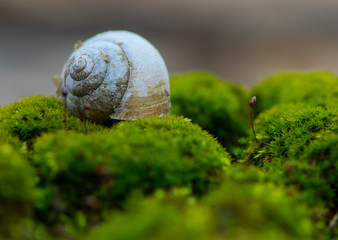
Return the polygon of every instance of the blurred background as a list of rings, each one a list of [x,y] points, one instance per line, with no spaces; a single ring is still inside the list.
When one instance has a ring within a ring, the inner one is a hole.
[[[25,96],[36,95],[53,95],[56,91],[50,76],[60,73],[65,61],[73,49],[73,44],[79,40],[84,40],[102,31],[122,29],[133,31],[143,36],[155,45],[166,61],[170,74],[192,70],[207,70],[227,80],[243,85],[251,86],[273,73],[292,70],[327,70],[338,74],[338,0],[332,0],[207,0],[169,0],[165,1],[153,0],[57,0],[0,0],[0,106],[5,105]]]

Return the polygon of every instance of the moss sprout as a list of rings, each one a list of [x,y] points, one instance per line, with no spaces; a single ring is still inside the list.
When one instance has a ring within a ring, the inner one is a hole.
[[[67,124],[67,100],[68,90],[64,87],[62,87],[61,93],[62,93],[64,108],[64,127],[65,131],[68,129]]]
[[[256,134],[254,129],[253,120],[253,116],[251,115],[253,115],[252,111],[253,113],[253,108],[256,103],[256,97],[254,97],[256,96],[252,97],[249,103],[250,107],[250,121],[254,137],[255,141],[257,141]]]
[[[86,134],[88,133],[86,121],[86,116],[87,112],[91,109],[91,105],[89,103],[85,103],[83,106],[84,109],[83,118],[85,133]]]
[[[42,108],[40,111],[40,112],[43,118],[45,115],[45,110]]]

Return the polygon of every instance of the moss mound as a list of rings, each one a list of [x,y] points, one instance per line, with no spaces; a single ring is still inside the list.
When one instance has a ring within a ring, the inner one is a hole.
[[[259,151],[258,155],[252,156],[256,164],[262,164],[271,162],[271,157],[276,158],[299,158],[303,153],[305,148],[317,137],[326,132],[338,132],[338,108],[329,108],[325,109],[320,107],[310,107],[302,105],[278,105],[268,111],[264,112],[256,119],[255,124],[259,144],[253,144]],[[245,140],[249,141],[250,137]]]
[[[247,93],[243,90],[230,84],[225,82],[218,78],[208,73],[189,73],[187,74],[179,75],[171,78],[171,98],[172,104],[171,113],[177,115],[182,115],[190,119],[215,136],[216,136],[219,142],[228,147],[233,146],[239,137],[245,135],[245,131],[249,125],[247,114],[245,112],[248,105]]]
[[[37,178],[33,169],[17,152],[10,144],[1,142],[0,145],[0,214],[0,237],[1,239],[13,237],[18,237],[25,232],[22,232],[25,230],[27,221],[31,214],[35,191],[35,185],[37,181]]]
[[[311,236],[312,232],[308,211],[300,205],[291,197],[285,194],[284,189],[270,183],[250,183],[246,184],[231,182],[227,182],[218,190],[206,197],[205,202],[211,209],[217,221],[217,229],[223,229],[223,238],[236,239],[242,239],[247,237],[249,239],[306,239]]]
[[[330,220],[331,214],[337,211],[337,193],[338,189],[337,184],[337,154],[338,112],[337,108],[332,108],[312,107],[301,105],[278,105],[260,115],[256,121],[257,136],[259,141],[255,142],[248,139],[241,141],[248,147],[245,152],[246,160],[251,163],[262,167],[267,171],[275,173],[281,181],[288,185],[296,188],[301,193],[299,197],[305,202],[311,206],[316,207],[325,206],[328,212],[326,218]]]
[[[70,219],[80,212],[84,212],[89,217],[89,221],[96,221],[104,215],[105,209],[122,206],[125,199],[132,191],[137,190],[147,194],[158,188],[169,188],[177,186],[191,187],[195,195],[200,195],[206,192],[209,188],[218,184],[223,170],[230,164],[230,157],[220,145],[208,134],[200,129],[200,127],[180,117],[169,116],[164,118],[156,118],[140,119],[134,122],[122,122],[109,131],[85,135],[78,133],[61,131],[54,134],[48,134],[37,140],[34,149],[33,161],[41,177],[41,185],[50,190],[51,202],[58,200],[59,206],[53,206],[47,202],[46,208],[41,210],[41,219],[45,221],[52,212],[58,212]]]
[[[253,89],[252,95],[257,97],[257,103],[255,107],[259,113],[268,109],[277,104],[287,104],[304,103],[310,106],[338,106],[338,78],[330,73],[290,73],[288,74],[282,74],[271,77],[264,81]]]
[[[83,238],[84,240],[91,239],[94,237],[102,240],[115,239],[126,239],[130,240],[155,239],[161,240],[168,239],[175,239],[179,240],[192,239],[203,239],[209,231],[210,226],[206,224],[207,220],[210,216],[203,214],[205,212],[200,208],[196,209],[198,212],[189,210],[190,216],[188,216],[188,212],[186,209],[186,201],[180,197],[177,197],[180,199],[170,199],[165,197],[165,193],[161,191],[156,192],[157,197],[149,198],[128,207],[128,212],[113,212],[109,218],[109,220],[95,228]],[[176,206],[178,205],[183,205],[180,207]]]
[[[185,203],[172,197],[168,199],[161,194],[154,194],[158,197],[145,200],[127,212],[120,213],[116,212],[112,213],[110,220],[98,227],[93,229],[84,239],[92,239],[96,237],[103,240],[108,239],[159,239],[163,240],[170,239],[245,239],[308,239],[312,233],[307,211],[290,198],[286,196],[283,190],[274,185],[258,184],[241,184],[233,182],[225,182],[221,188],[212,193],[199,203],[190,198],[186,199]]]
[[[338,108],[329,108],[325,109],[320,107],[310,107],[302,105],[279,105],[263,113],[259,116],[255,122],[255,127],[259,138],[264,147],[255,158],[259,163],[269,162],[269,157],[289,158],[300,157],[303,152],[305,147],[309,145],[311,141],[324,132],[338,132]]]
[[[297,184],[300,189],[306,189],[306,200],[312,205],[316,204],[319,199],[325,201],[325,205],[331,208],[338,210],[338,185],[337,187],[338,179],[338,161],[337,163],[338,155],[338,134],[330,134],[324,133],[317,136],[304,150],[304,154],[300,157],[301,161],[293,158],[288,161],[288,170],[286,173],[288,183]]]
[[[31,96],[33,97],[24,98],[10,105],[0,108],[0,135],[10,135],[19,137],[21,141],[27,141],[30,145],[33,139],[45,132],[50,132],[64,128],[64,108],[63,103],[52,97],[36,96]],[[84,132],[83,122],[68,113],[67,114],[67,121],[68,129],[72,129],[77,131]],[[88,129],[91,131],[96,131],[104,128],[101,126],[88,123]]]
[[[327,73],[287,74],[272,77],[255,88],[252,94],[257,96],[257,109],[260,113],[255,121],[258,142],[246,134],[250,127],[249,118],[249,96],[245,91],[206,73],[191,73],[171,78],[172,113],[185,117],[170,116],[141,119],[134,122],[121,122],[109,128],[88,123],[89,134],[83,134],[84,128],[82,121],[67,113],[68,131],[64,130],[63,116],[64,108],[62,103],[53,98],[38,96],[23,99],[10,105],[0,108],[0,239],[50,239],[49,234],[66,239],[180,239],[333,239],[337,236],[338,176],[338,90],[337,77]],[[234,160],[216,140],[230,148]],[[213,134],[215,138],[201,128]]]

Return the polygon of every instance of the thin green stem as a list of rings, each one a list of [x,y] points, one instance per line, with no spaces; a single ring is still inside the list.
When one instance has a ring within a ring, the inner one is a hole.
[[[65,97],[64,100],[64,118],[63,123],[64,121],[64,128],[66,132],[68,128],[67,123],[67,101]]]
[[[86,120],[86,116],[87,110],[88,112],[91,108],[91,105],[88,103],[84,103],[83,107],[84,107],[83,117],[85,132],[86,135],[88,131],[87,132]]]
[[[83,120],[84,124],[85,134],[89,133],[88,132],[87,130],[86,119],[86,110],[84,110],[83,116]]]
[[[256,137],[256,136],[253,123],[252,111],[252,107],[250,107],[250,118],[252,129],[254,135],[255,141],[258,141]]]
[[[62,87],[61,92],[63,97],[64,105],[64,128],[66,132],[68,128],[67,123],[67,98],[68,92],[66,88],[64,87]]]

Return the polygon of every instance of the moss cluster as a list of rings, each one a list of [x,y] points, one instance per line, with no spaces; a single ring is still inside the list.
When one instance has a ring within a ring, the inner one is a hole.
[[[283,190],[272,184],[241,184],[234,182],[225,182],[219,189],[211,193],[200,201],[190,198],[184,199],[179,194],[179,200],[172,196],[168,197],[158,191],[153,198],[147,199],[133,207],[126,213],[113,213],[111,219],[88,234],[85,239],[92,239],[96,237],[103,240],[108,239],[159,239],[163,240],[170,239],[195,239],[199,240],[214,239],[293,239],[307,239],[311,236],[312,231],[307,210],[285,195]]]
[[[35,187],[37,180],[34,170],[10,144],[1,142],[0,145],[0,201],[1,205],[0,210],[0,238],[19,237],[24,230],[27,219],[29,218],[32,212],[32,207],[34,199]]]
[[[287,74],[282,74],[273,76],[267,79],[257,86],[252,91],[252,96],[257,96],[257,105],[255,108],[257,112],[261,112],[270,108],[275,105],[282,104],[291,104],[304,103],[310,106],[337,106],[338,102],[338,79],[335,75],[328,73],[289,73]]]
[[[304,153],[298,158],[291,158],[287,163],[287,169],[282,175],[285,183],[292,186],[296,186],[301,192],[301,200],[316,208],[316,215],[323,215],[324,225],[332,229],[334,229],[335,222],[333,220],[338,210],[338,160],[338,136],[337,132],[333,133],[324,132],[317,135],[317,137],[304,149]],[[336,226],[336,233],[330,231],[328,235],[337,236],[338,230]]]
[[[299,157],[303,152],[305,147],[314,139],[318,136],[326,132],[338,132],[338,108],[330,108],[312,107],[301,105],[278,105],[260,115],[256,120],[255,125],[261,141],[264,142],[264,150],[261,155],[256,157],[257,160],[264,161],[264,153],[268,156],[291,158],[292,157]]]
[[[64,105],[53,98],[39,96],[26,98],[0,109],[0,238],[33,240],[58,238],[65,239],[183,239],[334,239],[338,236],[337,223],[338,187],[338,140],[337,77],[324,73],[300,74],[285,74],[272,77],[249,92],[257,97],[255,126],[258,142],[247,136],[250,129],[248,92],[206,73],[190,73],[171,78],[172,115],[161,118],[154,117],[130,122],[121,122],[109,127],[88,123],[89,134],[84,134],[83,122],[67,113],[68,129],[64,130],[63,117]],[[231,149],[232,157],[217,141]]]
[[[330,239],[337,235],[332,229],[336,222],[334,221],[338,203],[338,178],[336,173],[338,168],[337,155],[338,119],[338,78],[332,74],[324,73],[309,73],[307,74],[284,74],[271,77],[253,89],[252,94],[257,96],[256,112],[260,113],[255,122],[258,142],[253,141],[252,137],[241,139],[242,146],[236,154],[237,161],[249,163],[262,168],[262,170],[269,173],[275,181],[283,183],[297,191],[297,197],[303,202],[311,206],[318,231],[317,239],[324,234],[318,232],[327,231],[326,238]],[[326,226],[330,226],[331,230]]]
[[[331,134],[338,134],[338,112],[337,108],[331,108],[311,107],[300,105],[278,105],[260,115],[257,119],[255,123],[258,134],[259,143],[251,142],[247,139],[249,146],[245,154],[246,160],[252,163],[263,167],[268,170],[281,174],[286,183],[290,183],[294,184],[312,196],[307,198],[308,203],[312,204],[324,201],[326,205],[331,206],[338,204],[336,195],[338,190],[336,184],[338,179],[335,173],[337,166],[337,162],[335,158],[334,143],[335,135],[331,136]],[[331,172],[332,176],[327,177]],[[316,160],[315,155],[320,161]],[[326,137],[329,133],[330,137]]]
[[[246,127],[249,123],[243,106],[247,106],[247,91],[223,81],[216,76],[206,73],[197,73],[199,72],[179,75],[172,77],[170,82],[171,86],[171,98],[172,104],[171,113],[177,115],[182,115],[190,119],[215,136],[221,143],[227,147],[235,145],[238,138],[245,135]]]
[[[55,131],[55,130],[64,128],[64,115],[63,117],[64,109],[64,105],[59,101],[52,97],[36,96],[31,96],[33,97],[24,98],[10,105],[0,108],[0,135],[5,136],[11,135],[12,136],[17,136],[22,141],[32,144],[32,140],[41,135],[42,133]],[[67,125],[68,129],[72,129],[77,131],[84,132],[84,128],[80,120],[67,113]],[[89,123],[88,127],[90,131],[96,131],[105,129],[101,126]]]
[[[230,163],[230,157],[216,141],[199,127],[180,117],[157,118],[140,119],[135,122],[122,122],[109,131],[85,135],[73,132],[60,132],[43,136],[35,143],[33,162],[41,177],[41,184],[51,191],[51,202],[57,198],[60,203],[59,209],[47,204],[42,214],[50,214],[51,211],[59,212],[72,219],[79,209],[92,219],[101,218],[103,213],[97,213],[103,210],[114,207],[122,207],[124,200],[134,190],[150,193],[159,188],[169,188],[177,186],[185,186],[193,189],[194,194],[199,195],[204,193],[211,187],[217,185],[220,181],[220,177],[224,170]]]

